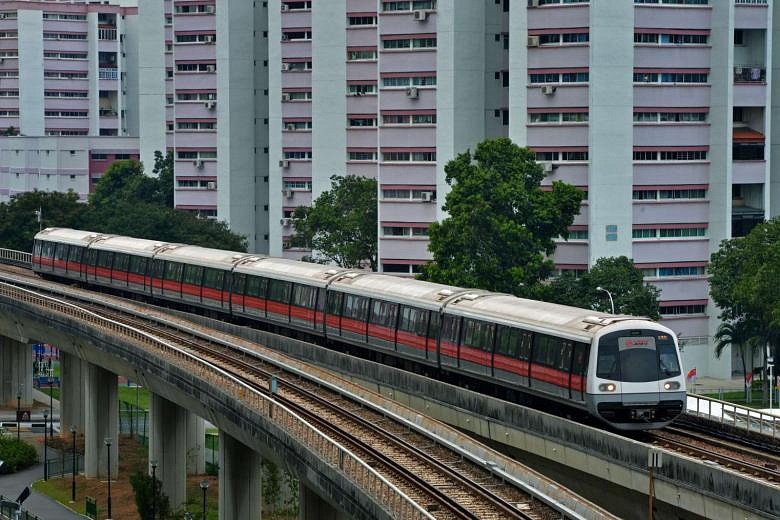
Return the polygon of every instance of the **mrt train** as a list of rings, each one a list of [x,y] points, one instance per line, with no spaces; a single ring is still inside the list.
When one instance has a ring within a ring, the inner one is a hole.
[[[622,431],[662,428],[682,413],[687,394],[674,332],[646,318],[609,314],[493,293],[374,273],[251,254],[61,228],[48,228],[35,235],[32,269],[39,274],[112,289],[297,331],[332,341],[351,344],[426,367],[443,376],[476,379],[503,388],[510,395],[533,395],[583,410]]]

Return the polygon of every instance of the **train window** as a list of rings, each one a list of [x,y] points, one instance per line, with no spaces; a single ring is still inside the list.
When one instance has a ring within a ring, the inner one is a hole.
[[[247,275],[240,273],[234,273],[233,276],[232,292],[238,295],[244,294],[245,287]]]
[[[203,283],[204,287],[213,289],[222,290],[224,281],[224,271],[219,269],[209,268],[205,268],[204,272]]]
[[[68,262],[80,262],[82,253],[84,248],[77,246],[71,246],[69,250],[68,257]]]
[[[43,248],[43,252],[42,256],[46,257],[47,258],[53,258],[54,256],[54,252],[56,244],[55,242],[46,242],[44,247]]]
[[[370,320],[372,324],[390,328],[395,328],[397,312],[398,312],[398,304],[376,300],[373,302],[371,316]]]
[[[325,307],[325,298],[326,298],[325,294],[326,292],[324,288],[319,288],[317,291],[317,302],[316,306],[318,311],[323,311]]]
[[[179,282],[181,281],[182,271],[182,264],[175,262],[166,262],[165,273],[165,279],[168,280]]]
[[[160,279],[164,276],[165,263],[163,260],[153,260],[153,276]]]
[[[496,348],[496,353],[499,354],[510,357],[516,357],[517,355],[519,335],[520,330],[503,326],[498,326]]]
[[[530,361],[531,352],[531,348],[533,341],[533,333],[528,331],[521,331],[519,349],[517,357],[522,360]]]
[[[429,333],[428,334],[429,338],[433,339],[437,339],[439,335],[440,331],[441,321],[440,316],[438,312],[432,311],[430,315]]]
[[[588,346],[583,343],[575,343],[572,367],[572,373],[578,375],[583,375],[587,372],[588,358]]]
[[[326,310],[328,314],[335,316],[340,316],[342,307],[343,293],[332,291],[328,291],[327,296],[327,303]]]
[[[97,266],[104,268],[111,268],[112,264],[113,257],[113,253],[109,251],[99,251],[98,253]]]
[[[368,298],[355,295],[346,295],[343,312],[343,316],[349,318],[361,321],[366,321],[368,312]]]
[[[125,272],[128,270],[129,256],[126,254],[116,253],[114,258],[114,262],[113,266],[114,270]]]
[[[457,343],[459,334],[460,320],[458,317],[454,316],[444,315],[442,319],[441,336],[441,340],[453,343]]]
[[[187,265],[184,267],[183,278],[183,282],[188,284],[195,285],[199,285],[201,284],[203,269],[202,267],[193,265]]]
[[[316,289],[317,288],[295,284],[293,291],[293,298],[292,303],[296,306],[308,309],[312,309],[315,307]]]
[[[54,256],[55,260],[65,260],[67,257],[67,245],[65,244],[60,243],[56,245],[55,253]]]
[[[561,345],[561,339],[542,334],[536,334],[533,351],[533,362],[552,367],[558,367],[560,363]]]
[[[677,351],[671,338],[667,340],[657,339],[656,343],[659,359],[659,370],[661,378],[666,378],[679,376],[681,372],[680,366],[678,362],[678,358]]]
[[[426,319],[427,311],[407,306],[402,306],[398,329],[409,332],[413,332],[419,336],[426,336],[427,330],[427,326]]]
[[[268,300],[286,304],[289,303],[290,296],[291,282],[289,282],[278,280],[270,280],[268,291]]]
[[[563,341],[560,350],[560,356],[558,360],[557,368],[562,371],[568,372],[570,371],[572,354],[573,352],[573,346],[571,342],[567,341]]]
[[[465,345],[485,351],[491,351],[493,344],[493,325],[485,322],[469,319],[464,319],[463,345]]]
[[[40,257],[41,253],[42,245],[41,241],[37,240],[34,243],[34,250],[33,255],[37,257]]]
[[[87,259],[87,264],[91,266],[95,266],[97,261],[97,251],[95,250],[88,250]]]
[[[142,275],[146,274],[146,264],[147,260],[146,258],[132,255],[130,257],[128,269],[130,273]]]
[[[248,296],[260,298],[265,298],[268,286],[268,279],[249,275],[247,277],[245,293]]]
[[[618,346],[616,337],[610,338],[606,336],[600,340],[598,348],[597,371],[597,377],[607,379],[620,380],[620,375],[618,357]]]

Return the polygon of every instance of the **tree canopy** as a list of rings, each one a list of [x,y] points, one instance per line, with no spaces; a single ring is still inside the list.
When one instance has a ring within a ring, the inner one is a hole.
[[[293,214],[293,222],[295,233],[293,240],[294,245],[312,249],[312,261],[330,261],[344,268],[369,268],[376,271],[378,266],[377,253],[377,183],[375,179],[349,175],[351,176],[331,176],[331,189],[322,193],[310,207],[297,207]]]
[[[434,259],[424,267],[420,278],[436,282],[521,295],[528,295],[528,289],[549,276],[554,266],[550,258],[555,249],[554,238],[566,235],[568,227],[579,212],[583,193],[573,186],[556,181],[548,192],[539,187],[545,175],[532,150],[516,146],[509,138],[488,139],[478,144],[473,154],[469,151],[459,154],[445,166],[446,181],[452,188],[442,208],[450,215],[441,222],[434,222],[429,229],[429,247]]]
[[[611,312],[611,304],[606,291],[597,289],[600,287],[610,292],[615,306],[615,313],[649,317],[656,320],[660,318],[659,309],[659,290],[653,285],[644,283],[642,272],[634,266],[633,261],[625,256],[599,258],[590,270],[578,276],[570,273],[563,274],[541,289],[539,296],[547,301],[605,312]]]
[[[746,328],[751,334],[743,334],[739,337],[747,344],[762,348],[765,344],[773,347],[777,357],[777,349],[780,342],[780,293],[777,289],[780,283],[780,216],[758,225],[746,237],[724,240],[720,245],[719,250],[711,255],[708,271],[710,275],[710,294],[720,311],[719,317],[729,324]]]
[[[230,232],[225,223],[208,219],[200,219],[194,214],[173,209],[173,188],[172,155],[163,156],[158,151],[155,162],[156,177],[147,177],[140,163],[130,160],[122,160],[112,163],[97,183],[88,203],[79,202],[78,194],[34,191],[16,195],[7,203],[0,204],[0,246],[18,250],[31,251],[33,238],[39,229],[36,213],[40,208],[42,215],[41,227],[72,227],[110,234],[115,234],[238,251],[247,251],[246,238]]]

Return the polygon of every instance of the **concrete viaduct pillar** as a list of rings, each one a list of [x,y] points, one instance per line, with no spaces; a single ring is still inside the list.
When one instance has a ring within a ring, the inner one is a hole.
[[[17,405],[17,394],[21,393],[21,408],[29,410],[33,403],[32,393],[33,389],[32,380],[33,362],[32,349],[29,345],[10,338],[0,336],[0,403],[6,407],[16,409]]]
[[[205,421],[194,413],[187,411],[188,416],[187,433],[187,475],[200,475],[205,474]]]
[[[259,454],[221,431],[219,435],[219,520],[256,520],[261,518],[262,510],[262,459]]]
[[[101,367],[85,362],[86,373],[85,390],[85,475],[89,478],[106,478],[108,466],[108,450],[104,442],[107,437],[111,439],[110,455],[111,477],[115,478],[118,474],[118,425],[117,376]]]
[[[84,434],[85,430],[85,406],[87,363],[83,361],[77,356],[60,351],[61,369],[60,419],[60,430],[62,434],[68,434],[71,425],[75,426],[78,433]]]
[[[190,412],[156,394],[150,394],[150,417],[151,415],[149,450],[149,461],[157,461],[156,476],[162,482],[162,492],[169,498],[172,509],[176,509],[186,502],[186,480],[188,459],[187,454],[187,434]]]
[[[349,520],[349,516],[338,509],[323,499],[315,492],[301,481],[300,485],[299,504],[299,520]]]

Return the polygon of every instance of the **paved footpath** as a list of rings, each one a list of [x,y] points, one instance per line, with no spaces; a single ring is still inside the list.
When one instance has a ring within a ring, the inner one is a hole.
[[[33,490],[31,495],[23,504],[23,508],[32,514],[36,515],[42,520],[77,520],[86,518],[73,512],[57,502]],[[17,473],[0,475],[0,494],[11,500],[15,500],[26,486],[31,486],[32,482],[42,479],[44,466],[40,463]],[[39,451],[39,459],[42,459],[42,446],[37,446]],[[27,433],[28,440],[32,440]],[[26,437],[23,432],[22,438]]]

